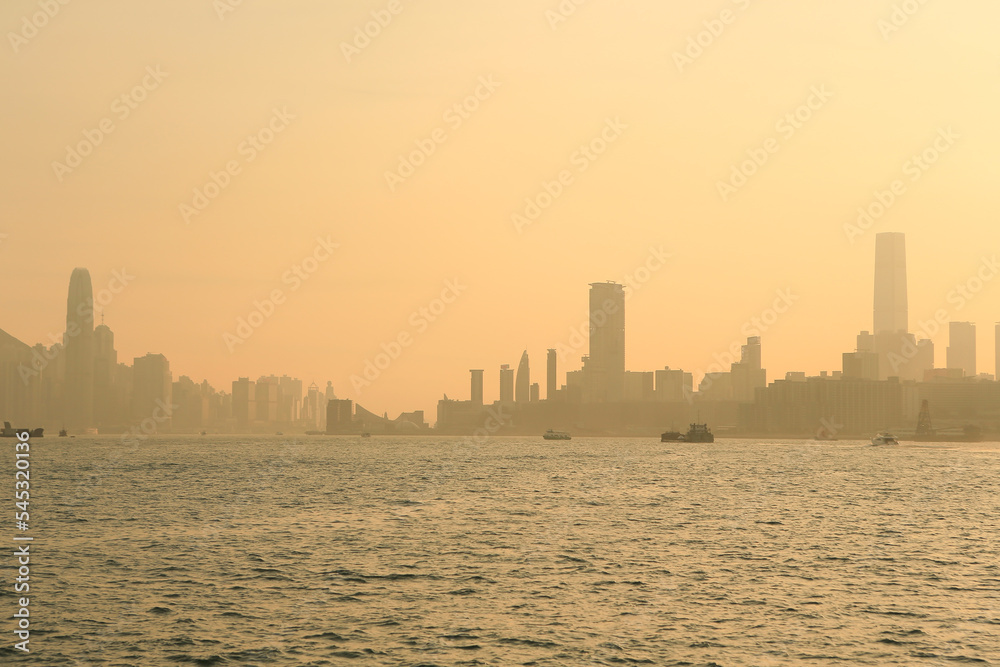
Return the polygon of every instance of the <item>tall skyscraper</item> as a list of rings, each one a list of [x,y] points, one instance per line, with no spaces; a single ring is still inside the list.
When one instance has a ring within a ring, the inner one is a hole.
[[[597,402],[619,402],[623,400],[625,379],[625,298],[623,285],[612,282],[591,284],[590,297],[590,351],[587,363],[587,382],[589,386],[589,399]]]
[[[1000,382],[1000,322],[997,322],[995,329],[995,377],[996,381]]]
[[[947,369],[961,369],[966,377],[972,377],[976,375],[976,331],[975,324],[970,322],[949,322],[949,345],[947,349]]]
[[[94,329],[94,415],[95,421],[99,426],[104,427],[122,423],[120,418],[124,416],[117,414],[118,410],[117,393],[115,387],[115,377],[117,373],[117,353],[114,347],[114,335],[110,328],[102,323]]]
[[[87,268],[75,268],[72,273],[68,292],[66,330],[64,342],[66,356],[64,418],[65,428],[75,430],[85,430],[94,426],[93,407],[94,372],[94,339],[93,294],[91,278]]]
[[[547,349],[547,387],[546,400],[554,400],[558,388],[557,371],[557,353],[556,349]]]
[[[876,242],[874,310],[874,332],[876,336],[883,333],[904,333],[908,331],[908,312],[907,287],[905,237],[903,233],[888,232],[876,234]]]
[[[508,364],[503,364],[500,369],[500,400],[501,404],[509,404],[514,402],[514,370],[510,368]]]
[[[515,385],[515,402],[520,403],[525,403],[530,402],[530,371],[528,354],[526,350],[523,353],[518,366]]]
[[[479,369],[474,370],[470,370],[471,380],[471,402],[475,405],[483,406],[484,402],[484,371]]]

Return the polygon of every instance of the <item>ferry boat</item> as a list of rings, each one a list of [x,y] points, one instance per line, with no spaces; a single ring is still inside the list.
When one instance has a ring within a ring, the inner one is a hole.
[[[895,436],[889,433],[880,433],[871,439],[872,446],[898,445],[899,443]]]
[[[570,434],[566,432],[556,431],[549,429],[543,436],[544,439],[549,440],[570,440],[571,438]]]
[[[691,423],[688,433],[681,437],[684,442],[701,443],[714,443],[714,435],[706,424]]]

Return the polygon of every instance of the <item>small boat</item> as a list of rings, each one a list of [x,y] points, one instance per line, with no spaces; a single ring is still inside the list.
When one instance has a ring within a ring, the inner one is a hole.
[[[698,443],[714,443],[714,435],[706,424],[691,423],[688,433],[682,436],[681,440],[685,442]]]
[[[896,437],[889,433],[880,433],[871,439],[872,446],[898,445],[899,443]]]
[[[669,442],[682,441],[684,438],[683,434],[677,431],[669,431],[661,434],[661,442]]]
[[[570,434],[566,432],[556,431],[550,429],[542,436],[546,440],[571,440]]]
[[[369,438],[371,437],[371,433],[369,432],[363,432],[360,437],[365,438]]]
[[[68,433],[66,429],[61,429],[58,434],[58,437],[67,437]]]

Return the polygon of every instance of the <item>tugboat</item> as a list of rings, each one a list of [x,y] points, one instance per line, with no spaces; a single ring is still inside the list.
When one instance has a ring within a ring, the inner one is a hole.
[[[550,429],[542,436],[546,440],[570,440],[571,438],[570,434],[566,432],[556,431]]]
[[[699,443],[714,443],[714,436],[706,424],[702,424],[692,423],[687,434],[681,437],[684,442]]]
[[[68,433],[66,429],[64,428],[59,431],[58,436],[59,437],[67,437]]]

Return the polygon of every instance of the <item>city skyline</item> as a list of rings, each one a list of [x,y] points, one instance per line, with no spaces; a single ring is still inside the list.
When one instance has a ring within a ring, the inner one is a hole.
[[[178,421],[194,428],[211,423],[216,427],[243,429],[270,424],[297,424],[317,432],[325,428],[326,406],[318,401],[319,386],[311,381],[307,397],[302,379],[262,375],[257,381],[241,376],[216,390],[205,380],[201,389],[182,373],[175,383],[168,358],[154,352],[134,359],[134,367],[119,363],[114,334],[97,309],[89,270],[78,266],[70,276],[62,353],[57,346],[35,345],[29,363],[24,352],[14,373],[17,355],[3,354],[6,394],[17,375],[36,401],[60,400],[60,425],[78,432],[142,419],[167,409],[166,423],[173,407],[172,386],[202,405]],[[589,315],[578,339],[546,350],[546,401],[550,403],[634,403],[700,399],[758,403],[757,390],[768,386],[760,335],[747,336],[745,345],[732,345],[699,377],[686,369],[645,370],[626,367],[626,286],[610,281],[589,284]],[[842,369],[822,372],[822,377],[885,380],[893,377],[920,382],[936,377],[983,378],[976,363],[976,323],[949,320],[940,309],[932,321],[920,321],[912,333],[908,315],[906,237],[900,232],[877,233],[873,288],[873,332],[862,331],[853,350],[842,353]],[[500,365],[497,408],[518,406],[520,411],[541,400],[540,382],[531,383],[529,351],[523,350],[516,371],[507,364]],[[485,370],[472,370],[471,398],[462,421],[491,402],[483,389]],[[377,374],[392,364],[410,343],[400,338],[393,348],[386,346],[366,370]],[[356,406],[359,418],[382,419],[382,406],[363,404],[342,394],[340,404]],[[948,345],[943,358],[937,356],[930,335],[947,325]],[[400,419],[425,427],[424,408],[414,411],[399,410]],[[801,381],[809,375],[801,371],[786,371],[784,380]],[[454,414],[445,393],[437,408],[439,421],[443,410]],[[337,421],[354,410],[342,406],[334,410]],[[330,381],[323,393],[327,401],[337,397]],[[564,385],[554,369],[563,366]],[[52,384],[53,373],[62,378],[58,387]],[[37,414],[53,415],[51,405]],[[774,319],[783,311],[775,306]],[[99,314],[103,324],[93,326]],[[352,384],[362,379],[352,375]]]
[[[340,6],[305,1],[217,15],[209,3],[181,0],[167,13],[113,4],[87,13],[69,6],[15,52],[0,77],[22,100],[5,109],[9,157],[0,168],[0,193],[7,204],[0,277],[8,287],[3,328],[23,341],[45,340],[65,327],[62,313],[46,305],[65,300],[65,278],[77,265],[90,267],[96,292],[107,288],[115,270],[135,277],[104,309],[125,359],[160,351],[182,372],[203,375],[218,386],[233,377],[288,372],[308,380],[333,379],[340,395],[384,345],[406,332],[415,342],[357,398],[392,410],[432,406],[439,393],[458,394],[466,385],[463,369],[513,364],[525,347],[537,360],[587,316],[577,286],[607,279],[640,286],[630,300],[629,368],[655,368],[669,362],[696,372],[742,338],[743,325],[766,311],[782,289],[799,296],[793,308],[764,332],[773,371],[835,369],[838,360],[814,350],[844,350],[870,319],[870,285],[875,231],[907,232],[911,326],[950,305],[947,295],[1000,246],[995,200],[997,125],[995,3],[925,6],[896,31],[880,29],[892,7],[851,0],[826,13],[795,3],[729,3],[736,19],[719,37],[702,35],[715,17],[703,6],[668,7],[644,0],[627,12],[594,3],[553,24],[546,7],[520,1],[484,7],[456,3],[405,9],[361,53],[343,52],[381,4]],[[979,323],[979,360],[992,357],[984,327],[998,318],[982,293],[956,316]],[[276,289],[285,302],[247,338],[236,329]],[[452,280],[468,287],[434,322],[419,315]],[[7,3],[0,20],[14,32],[35,4]],[[194,55],[174,37],[197,24],[203,50]],[[62,171],[87,133],[101,144]],[[273,29],[294,37],[295,49],[258,39]],[[363,314],[345,328],[331,310]],[[108,48],[90,49],[92,35],[105,35]],[[440,67],[440,44],[449,44],[448,67]],[[65,63],[87,68],[85,80]],[[685,317],[699,326],[671,326]]]

